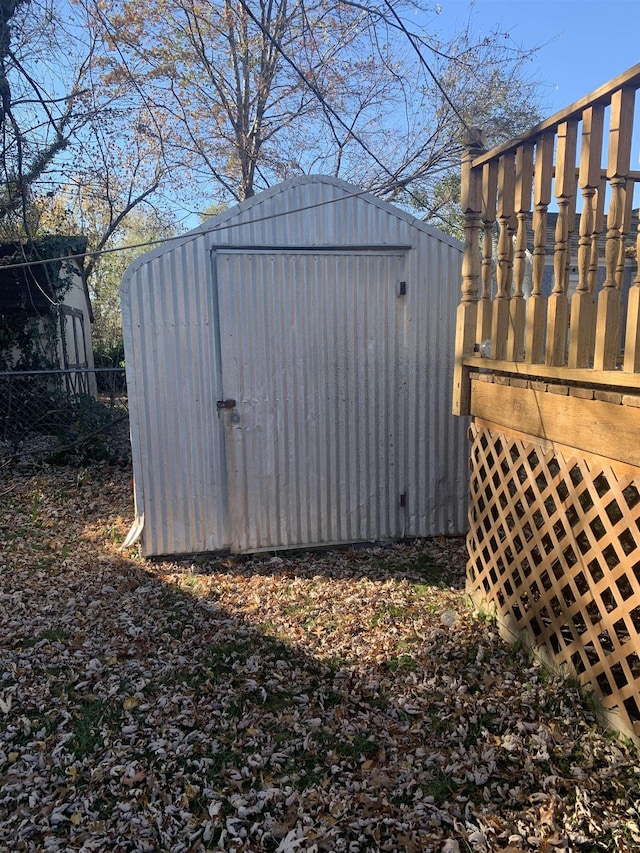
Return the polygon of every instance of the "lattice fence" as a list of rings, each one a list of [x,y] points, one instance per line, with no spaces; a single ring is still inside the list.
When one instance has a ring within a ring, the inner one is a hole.
[[[470,530],[468,544],[470,557],[468,575],[470,591],[496,605],[499,620],[524,635],[558,665],[568,664],[584,684],[590,683],[604,710],[613,713],[625,731],[640,738],[640,475],[622,474],[592,459],[544,450],[540,445],[474,424],[472,428]]]

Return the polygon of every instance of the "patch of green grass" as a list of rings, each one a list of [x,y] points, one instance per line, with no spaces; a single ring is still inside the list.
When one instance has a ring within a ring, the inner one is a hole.
[[[68,640],[69,636],[66,632],[59,628],[51,628],[45,630],[38,635],[34,637],[25,638],[20,644],[22,649],[29,649],[34,647],[38,643],[44,640],[51,642],[64,642]]]
[[[293,697],[295,694],[283,688],[269,692],[264,702],[259,700],[253,703],[266,712],[277,712],[290,707],[293,703]]]
[[[104,747],[104,740],[102,732],[103,726],[118,727],[122,714],[122,709],[113,705],[108,705],[102,700],[96,699],[83,704],[73,717],[73,736],[69,744],[71,752],[79,759],[86,758]]]
[[[118,544],[122,542],[123,538],[117,528],[116,524],[112,523],[108,530],[108,536],[110,540],[113,544]]]
[[[436,769],[428,779],[421,782],[421,787],[425,796],[429,796],[433,797],[436,804],[441,806],[448,800],[455,796],[459,786],[442,770]]]
[[[301,763],[299,757],[296,756],[292,761],[292,767],[287,769],[292,775],[291,783],[296,790],[303,791],[319,785],[329,776],[328,768],[319,764],[316,758]]]
[[[39,638],[41,640],[48,640],[52,642],[59,641],[67,641],[69,638],[68,634],[63,630],[59,628],[49,628],[42,632]]]
[[[452,726],[451,720],[447,718],[443,718],[439,711],[434,712],[430,712],[428,726],[425,722],[425,731],[428,727],[429,734],[436,737],[451,732]]]
[[[215,673],[207,667],[198,666],[177,668],[168,671],[158,678],[147,683],[143,691],[146,696],[153,696],[157,694],[159,688],[163,686],[170,686],[181,687],[190,691],[197,692],[203,689],[208,684],[210,685],[212,679],[224,673]],[[232,683],[234,682],[229,679],[225,679]]]
[[[245,762],[245,757],[242,752],[238,752],[228,747],[224,746],[208,752],[206,756],[210,760],[211,764],[208,764],[205,778],[217,784],[220,776],[223,771],[232,767],[242,767]]]
[[[43,557],[37,560],[33,563],[33,567],[34,571],[47,572],[53,568],[55,560],[54,556],[46,556],[48,557]]]
[[[411,587],[415,596],[420,599],[429,598],[433,598],[434,585],[421,582],[412,582]]]
[[[407,606],[400,606],[396,604],[391,604],[383,602],[378,608],[375,614],[369,618],[368,622],[371,627],[375,627],[382,622],[402,622],[411,616],[411,608]]]
[[[13,742],[17,745],[27,744],[35,739],[42,740],[46,740],[58,727],[59,722],[58,717],[58,713],[55,709],[45,713],[35,712],[31,714],[27,713],[23,715],[29,722],[29,729],[13,736]]]
[[[31,507],[31,522],[34,523],[37,521],[39,514],[41,504],[44,496],[42,492],[38,489],[35,489],[32,496]]]
[[[338,741],[336,748],[337,754],[343,757],[358,759],[370,759],[377,755],[380,749],[380,744],[366,735],[361,734],[357,734],[345,741]]]
[[[476,715],[475,721],[469,723],[468,730],[463,742],[466,747],[470,747],[476,744],[478,740],[482,738],[484,731],[492,732],[495,719],[495,715],[487,712]]]
[[[50,682],[49,691],[51,696],[57,699],[66,698],[66,688],[67,686],[64,680],[56,680]]]
[[[442,569],[432,558],[427,555],[420,555],[415,561],[409,564],[408,568],[421,576],[425,585],[433,587],[442,588],[448,586],[442,579]]]
[[[331,676],[336,677],[334,676],[348,665],[349,661],[345,658],[338,656],[331,656],[324,659],[323,662],[330,672]]]
[[[206,647],[202,660],[202,664],[205,674],[211,678],[217,678],[230,677],[233,673],[236,666],[245,662],[254,650],[248,640],[240,640],[236,642],[228,641],[210,644]]]
[[[571,750],[567,752],[565,747],[558,749],[554,757],[554,765],[560,770],[562,775],[569,778],[573,778],[572,772],[572,767],[582,762],[585,757],[584,749],[580,743],[576,742],[572,746]]]
[[[518,639],[512,644],[510,649],[505,658],[505,663],[511,667],[516,661],[520,659],[523,648],[522,640]]]
[[[95,813],[95,817],[99,820],[107,820],[111,818],[117,803],[117,797],[108,795],[106,796],[100,796],[92,801],[92,809]]]
[[[394,658],[387,661],[386,666],[391,672],[404,671],[415,671],[418,665],[415,659],[411,654],[403,653]]]
[[[289,615],[299,615],[303,614],[307,612],[307,607],[304,605],[306,604],[298,603],[287,605],[282,607],[282,613]]]
[[[330,688],[329,690],[320,692],[318,695],[318,699],[321,705],[324,709],[340,705],[342,701],[342,697],[340,693]]]

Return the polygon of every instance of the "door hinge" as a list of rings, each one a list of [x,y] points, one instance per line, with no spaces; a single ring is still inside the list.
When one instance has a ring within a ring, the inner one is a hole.
[[[399,501],[399,506],[402,508],[406,508],[407,502],[407,497],[406,493],[402,493],[400,496]]]
[[[407,292],[407,282],[405,281],[401,281],[399,282],[399,286],[398,295],[401,296],[405,296]]]

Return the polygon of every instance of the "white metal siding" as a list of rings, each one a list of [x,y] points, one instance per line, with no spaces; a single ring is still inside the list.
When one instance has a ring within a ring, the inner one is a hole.
[[[215,311],[208,255],[203,255],[196,243],[191,242],[142,266],[123,303],[123,314],[137,512],[144,513],[144,551],[149,554],[194,552],[223,548],[228,540],[226,510],[226,473],[217,434],[218,429],[215,402],[218,394],[219,372],[215,344]]]
[[[233,319],[225,303],[219,318],[211,252],[223,255],[226,248],[277,247],[296,256],[313,246],[337,252],[341,246],[353,253],[403,254],[407,293],[403,317],[392,317],[384,367],[373,361],[359,365],[358,381],[383,383],[391,398],[376,410],[362,388],[357,394],[351,418],[359,420],[367,410],[375,421],[364,440],[370,447],[392,418],[394,435],[400,436],[390,457],[384,448],[371,472],[359,471],[360,443],[350,447],[344,436],[321,433],[318,424],[299,418],[296,428],[301,446],[320,442],[319,459],[325,459],[330,477],[343,465],[369,493],[384,476],[390,484],[388,502],[378,507],[377,524],[364,529],[351,493],[344,495],[341,511],[328,506],[322,479],[316,481],[326,508],[323,520],[311,508],[295,469],[300,462],[288,459],[286,476],[296,500],[278,510],[279,525],[295,526],[302,541],[316,532],[320,545],[353,532],[357,539],[399,535],[398,489],[407,493],[406,508],[401,517],[404,535],[418,537],[466,530],[468,452],[465,421],[451,416],[452,357],[461,263],[461,245],[408,215],[334,179],[313,177],[290,182],[243,203],[208,222],[176,244],[157,249],[135,262],[124,277],[122,296],[137,513],[145,554],[165,554],[229,548],[233,539],[227,508],[226,440],[230,429],[228,412],[217,417],[215,401],[232,395],[221,385],[218,327],[230,334],[245,321],[241,302],[234,309]],[[371,316],[382,307],[366,303],[342,328],[347,350],[353,359]],[[317,282],[303,296],[310,315],[322,307],[328,314],[340,312],[339,296]],[[272,293],[264,303],[265,325],[276,330],[284,321],[283,304]],[[298,363],[292,351],[283,368],[290,381],[299,381],[306,368],[318,371],[318,365]],[[397,346],[405,349],[407,367],[402,375],[394,375],[400,363]],[[297,332],[309,340],[318,332],[311,323]],[[256,351],[261,340],[254,333],[242,343]]]

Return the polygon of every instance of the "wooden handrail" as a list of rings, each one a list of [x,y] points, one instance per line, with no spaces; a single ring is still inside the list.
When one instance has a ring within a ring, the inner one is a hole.
[[[614,93],[625,86],[634,89],[640,88],[640,62],[612,80],[540,123],[521,135],[477,156],[472,162],[472,168],[479,167],[505,153],[513,151],[524,143],[548,131],[556,131],[559,125],[571,119],[580,118],[585,109],[597,103],[608,105]]]

